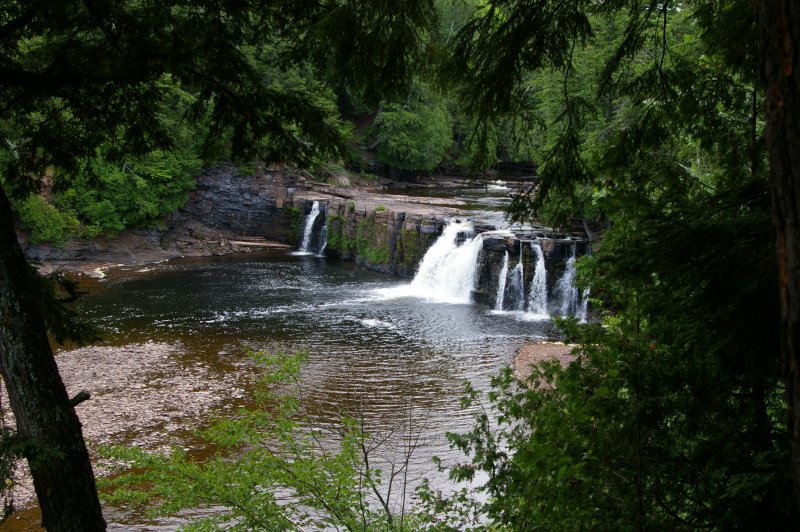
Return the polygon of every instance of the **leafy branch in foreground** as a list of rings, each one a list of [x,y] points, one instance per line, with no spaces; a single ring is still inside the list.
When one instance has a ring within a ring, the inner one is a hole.
[[[509,369],[494,379],[492,391],[484,395],[467,386],[464,403],[476,412],[472,429],[464,434],[448,434],[452,444],[470,458],[450,469],[452,479],[461,481],[488,476],[472,499],[478,503],[487,525],[516,530],[539,528],[550,530],[663,530],[726,529],[738,525],[784,530],[789,520],[784,423],[783,387],[773,379],[759,391],[730,381],[721,372],[714,357],[687,359],[686,354],[664,340],[658,328],[632,312],[606,318],[603,326],[584,326],[580,332],[574,323],[562,324],[581,340],[572,363],[563,367],[555,360],[535,363],[529,381],[520,384]],[[454,512],[446,499],[439,499],[443,510]],[[641,310],[644,305],[634,302],[630,305]]]
[[[200,520],[186,526],[186,530],[280,530],[313,527],[353,530],[405,530],[422,528],[425,516],[405,511],[409,462],[419,443],[420,433],[409,424],[400,436],[399,453],[395,448],[395,432],[371,436],[365,433],[361,420],[346,418],[324,429],[311,429],[299,382],[300,368],[305,355],[256,354],[256,360],[266,368],[258,388],[255,408],[241,410],[236,416],[219,422],[203,434],[217,450],[211,459],[200,463],[178,448],[167,454],[152,454],[137,448],[110,448],[103,451],[106,456],[124,462],[126,472],[99,482],[105,498],[113,504],[124,503],[144,507],[151,517],[175,514],[187,509],[211,508]]]

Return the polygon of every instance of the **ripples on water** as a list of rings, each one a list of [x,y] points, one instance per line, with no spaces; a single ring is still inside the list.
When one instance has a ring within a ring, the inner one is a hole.
[[[100,326],[108,344],[118,346],[146,340],[181,346],[184,362],[209,368],[206,378],[231,380],[232,358],[245,359],[249,350],[293,352],[308,349],[309,357],[301,376],[312,421],[322,427],[336,422],[342,414],[363,416],[367,431],[380,432],[396,429],[411,420],[412,428],[422,430],[422,445],[413,456],[414,478],[435,472],[430,459],[435,455],[455,461],[463,457],[449,450],[443,434],[447,431],[464,431],[470,427],[469,413],[459,409],[459,399],[464,379],[483,389],[502,366],[510,364],[516,349],[524,342],[553,335],[550,321],[526,321],[511,313],[498,313],[476,305],[436,303],[410,297],[386,298],[386,289],[406,285],[406,281],[362,270],[350,263],[286,254],[264,254],[185,260],[162,264],[150,271],[116,271],[88,288],[90,292],[79,304],[79,313]],[[248,371],[242,369],[241,382],[245,382]]]

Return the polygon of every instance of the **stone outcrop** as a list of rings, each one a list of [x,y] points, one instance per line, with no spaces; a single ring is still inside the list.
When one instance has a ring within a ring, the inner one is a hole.
[[[309,249],[320,250],[324,224],[327,241],[325,255],[344,260],[353,260],[370,269],[404,277],[413,277],[417,266],[427,250],[441,233],[447,215],[456,215],[457,209],[426,205],[417,198],[371,194],[359,190],[320,185],[312,187],[287,175],[283,170],[271,171],[255,176],[236,176],[233,167],[219,167],[203,173],[198,179],[197,187],[188,204],[175,217],[201,220],[205,226],[240,235],[259,236],[284,242],[296,248],[301,244],[306,217],[311,211],[314,200],[320,203],[320,213],[314,221]]]
[[[279,236],[287,239],[292,236],[285,232],[284,217],[281,208],[286,199],[278,197],[276,193],[276,177],[271,174],[265,174],[249,176],[239,176],[234,166],[219,166],[205,171],[197,178],[195,191],[191,192],[189,202],[173,216],[176,221],[182,218],[198,220],[208,227],[246,236]]]
[[[394,275],[405,277],[413,277],[416,268],[427,250],[437,238],[446,222],[442,217],[414,215],[387,210],[372,210],[360,209],[353,201],[336,201],[328,205],[327,235],[328,243],[326,250],[328,255],[347,260],[353,260],[371,269]]]
[[[242,175],[234,165],[219,165],[200,174],[188,203],[152,228],[127,230],[114,238],[102,238],[85,242],[72,242],[64,246],[27,246],[28,258],[53,262],[86,261],[127,264],[161,260],[184,255],[206,255],[245,251],[282,244],[297,249],[302,241],[305,222],[316,200],[320,211],[311,230],[310,251],[319,252],[326,238],[325,255],[343,260],[353,260],[370,269],[411,279],[425,254],[441,233],[448,220],[464,215],[461,200],[398,195],[308,182],[305,176],[292,174],[282,167],[270,167],[250,175]],[[520,242],[538,240],[544,251],[551,285],[563,268],[564,258],[571,245],[577,245],[577,255],[585,253],[585,244],[543,229],[514,236],[486,235],[478,266],[478,284],[474,293],[476,302],[494,305],[500,270],[506,251],[514,263],[519,260],[521,247],[527,287],[533,274],[535,259],[529,246]],[[475,224],[475,231],[479,233],[496,229],[488,225]],[[268,241],[254,243],[252,239]]]

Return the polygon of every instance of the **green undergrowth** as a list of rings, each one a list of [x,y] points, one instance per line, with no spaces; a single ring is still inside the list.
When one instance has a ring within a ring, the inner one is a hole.
[[[356,420],[360,416],[344,417],[328,429],[312,428],[300,391],[299,376],[306,354],[290,355],[260,353],[253,356],[265,369],[255,395],[256,405],[218,422],[202,435],[217,449],[212,457],[203,462],[193,461],[186,452],[176,448],[165,454],[150,453],[138,448],[113,447],[103,449],[101,454],[121,464],[118,475],[99,480],[104,500],[113,505],[123,504],[143,509],[149,517],[172,515],[187,509],[214,508],[212,513],[184,526],[183,530],[284,530],[323,529],[412,531],[428,528],[434,524],[434,509],[428,506],[430,489],[421,488],[421,502],[411,507],[398,502],[408,487],[403,479],[415,448],[414,439],[410,441],[390,474],[372,466],[380,453],[391,452],[386,435],[368,435]]]

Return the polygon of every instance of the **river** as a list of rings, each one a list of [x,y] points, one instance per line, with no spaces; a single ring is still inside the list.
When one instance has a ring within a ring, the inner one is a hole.
[[[99,346],[81,349],[60,349],[57,358],[69,387],[88,387],[96,396],[79,408],[88,438],[95,443],[125,443],[158,450],[173,444],[190,450],[203,448],[193,432],[249,401],[256,368],[247,353],[258,350],[291,353],[306,350],[309,358],[302,370],[302,382],[313,425],[324,427],[349,414],[363,417],[366,430],[377,435],[404,427],[421,432],[421,443],[412,457],[412,481],[432,476],[435,486],[443,487],[447,480],[437,475],[431,459],[435,454],[451,462],[464,457],[449,449],[444,434],[448,431],[464,431],[470,427],[470,413],[459,408],[460,391],[466,379],[482,390],[501,367],[511,364],[516,349],[524,342],[553,336],[550,321],[528,321],[471,304],[452,304],[401,295],[408,281],[365,270],[352,263],[279,252],[175,260],[145,268],[111,270],[105,279],[83,283],[88,292],[75,306],[76,312],[99,327],[105,341]],[[149,530],[174,528],[176,522],[146,523],[141,515],[110,508],[105,511],[111,530]]]

